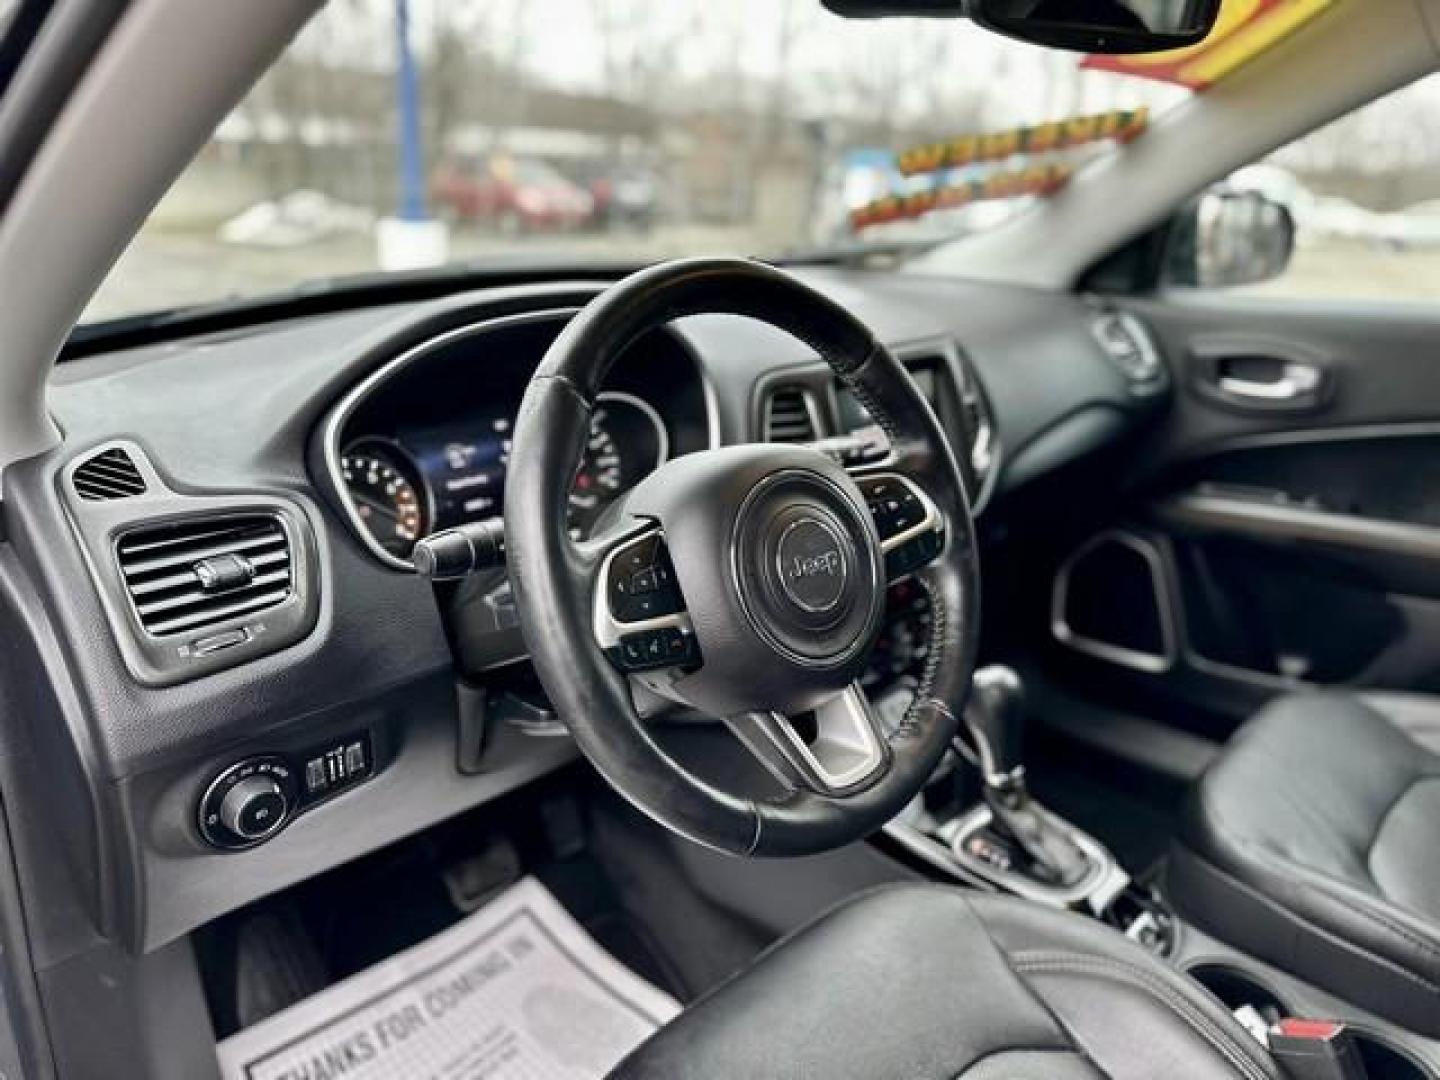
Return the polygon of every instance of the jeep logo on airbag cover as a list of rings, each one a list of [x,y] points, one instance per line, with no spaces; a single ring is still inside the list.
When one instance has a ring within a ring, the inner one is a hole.
[[[829,525],[814,517],[807,516],[791,523],[780,539],[776,552],[780,582],[787,598],[804,611],[818,613],[832,610],[843,598],[849,573],[841,539]]]

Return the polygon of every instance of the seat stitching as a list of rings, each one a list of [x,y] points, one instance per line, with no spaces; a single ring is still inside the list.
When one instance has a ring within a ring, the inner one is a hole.
[[[963,901],[973,920],[1019,986],[1027,993],[1036,1006],[1045,1012],[1062,1036],[1069,1042],[1071,1049],[1101,1073],[1105,1073],[1069,1027],[1037,990],[1022,978],[1013,961],[1012,957],[996,938],[989,925],[976,909],[971,897],[965,896]]]
[[[1112,959],[1062,952],[1024,952],[1016,955],[1013,965],[1016,971],[1035,974],[1056,973],[1089,974],[1107,977],[1147,992],[1178,1016],[1243,1074],[1253,1080],[1269,1080],[1269,1073],[1248,1055],[1246,1048],[1233,1041],[1227,1034],[1177,992],[1137,967]]]
[[[947,625],[946,607],[933,586],[923,575],[915,578],[924,590],[931,606],[931,626],[927,641],[927,657],[916,692],[897,729],[889,738],[890,742],[903,733],[908,735],[910,726],[918,719],[919,711],[927,705],[943,705],[930,697],[939,667]]]
[[[1100,1068],[1081,1051],[1071,1047],[1047,1048],[1010,1047],[1004,1049],[993,1051],[972,1062],[952,1079],[955,1080],[977,1080],[980,1070],[988,1067],[989,1063],[1000,1057],[1015,1054],[1061,1054],[1078,1058],[1090,1065],[1104,1077],[1110,1075]]]
[[[869,351],[863,360],[847,371],[842,371],[832,363],[832,365],[850,390],[881,427],[892,441],[896,442],[900,441],[900,431],[889,411],[876,397],[858,376],[859,372],[870,364],[881,350],[878,345]]]

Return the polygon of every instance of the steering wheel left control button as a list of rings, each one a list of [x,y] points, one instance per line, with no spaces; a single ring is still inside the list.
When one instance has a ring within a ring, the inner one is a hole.
[[[684,606],[667,547],[659,533],[651,533],[620,549],[610,561],[606,583],[607,599],[611,615],[617,623],[637,623],[682,612]]]
[[[667,627],[623,635],[617,646],[609,651],[609,656],[617,668],[629,674],[673,667],[692,667],[700,663],[700,652],[694,635],[675,627]]]

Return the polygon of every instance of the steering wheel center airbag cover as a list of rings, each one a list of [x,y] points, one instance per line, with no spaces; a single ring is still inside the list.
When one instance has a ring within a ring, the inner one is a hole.
[[[779,654],[801,665],[817,667],[842,665],[859,651],[868,649],[882,610],[882,567],[873,524],[840,483],[811,470],[789,469],[768,476],[750,492],[737,517],[731,545],[731,574],[750,624]]]
[[[706,663],[677,685],[687,700],[712,715],[725,716],[751,710],[803,711],[814,707],[858,678],[884,617],[884,573],[879,538],[860,491],[844,471],[822,453],[803,447],[752,445],[691,454],[667,464],[638,485],[624,501],[625,514],[661,525]]]

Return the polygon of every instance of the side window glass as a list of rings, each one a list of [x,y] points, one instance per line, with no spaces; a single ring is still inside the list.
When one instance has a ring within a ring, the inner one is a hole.
[[[1440,76],[1430,76],[1377,101],[1290,144],[1260,162],[1242,168],[1204,194],[1179,217],[1166,257],[1169,283],[1290,299],[1440,301]]]

